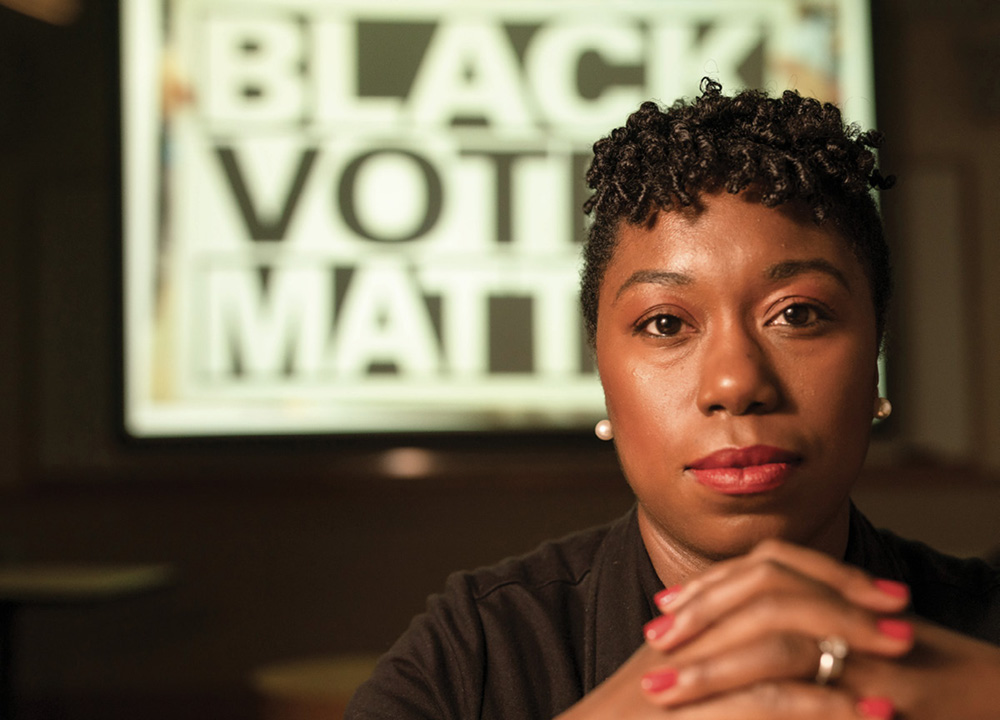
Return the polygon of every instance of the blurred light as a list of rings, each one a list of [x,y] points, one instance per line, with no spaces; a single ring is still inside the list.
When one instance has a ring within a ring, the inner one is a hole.
[[[410,479],[424,477],[430,474],[435,468],[436,463],[433,454],[429,451],[424,449],[411,447],[401,447],[385,451],[382,455],[379,463],[383,472],[391,477]]]

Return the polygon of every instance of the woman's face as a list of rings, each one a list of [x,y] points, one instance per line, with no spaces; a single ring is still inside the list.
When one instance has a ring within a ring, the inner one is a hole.
[[[624,225],[601,286],[596,340],[597,360],[621,465],[639,501],[641,529],[649,549],[713,560],[743,553],[764,537],[780,537],[835,553],[843,551],[847,533],[848,494],[864,460],[877,388],[876,324],[870,288],[861,266],[837,231],[789,209],[769,209],[740,195],[720,194],[705,196],[701,212],[661,212],[653,226]]]

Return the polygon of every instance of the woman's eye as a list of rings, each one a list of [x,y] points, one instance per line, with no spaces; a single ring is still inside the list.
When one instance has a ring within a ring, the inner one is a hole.
[[[672,336],[678,334],[681,330],[683,326],[683,322],[679,316],[664,314],[651,318],[643,323],[640,329],[654,336]]]
[[[798,303],[786,307],[779,315],[779,319],[783,322],[777,323],[795,327],[802,327],[811,325],[822,318],[821,314],[814,306],[802,303]]]

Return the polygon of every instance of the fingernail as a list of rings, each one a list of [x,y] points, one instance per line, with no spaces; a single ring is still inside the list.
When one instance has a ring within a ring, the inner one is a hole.
[[[654,595],[654,602],[656,606],[662,608],[669,604],[680,592],[682,588],[682,585],[674,585],[659,592]]]
[[[887,579],[880,579],[873,580],[873,584],[881,591],[891,596],[899,598],[909,598],[909,587],[903,583]]]
[[[673,615],[665,614],[653,619],[644,626],[644,637],[651,642],[663,637],[672,626],[674,621]]]
[[[913,625],[907,621],[889,618],[882,618],[877,623],[878,629],[882,634],[895,639],[908,640],[912,638],[913,634]]]
[[[861,699],[856,706],[857,713],[866,718],[872,718],[878,720],[891,720],[894,715],[894,708],[892,702],[886,698],[882,697],[868,697]]]
[[[652,693],[662,692],[674,686],[677,681],[677,671],[673,669],[664,669],[646,673],[641,680],[641,686],[643,690]]]

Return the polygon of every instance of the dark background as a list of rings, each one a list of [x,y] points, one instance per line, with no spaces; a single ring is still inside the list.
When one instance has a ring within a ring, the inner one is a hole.
[[[119,435],[116,78],[113,4],[90,0],[70,26],[52,26],[0,8],[0,561],[171,562],[179,569],[174,586],[147,596],[86,607],[24,608],[16,631],[21,717],[249,719],[259,710],[250,680],[255,670],[281,660],[385,649],[450,570],[486,563],[533,546],[541,539],[615,517],[632,501],[609,448],[589,438],[469,438],[433,447],[431,472],[413,479],[393,476],[380,441],[317,440],[135,445]],[[890,394],[897,411],[876,440],[856,500],[876,521],[959,554],[988,553],[1000,542],[995,529],[1000,498],[1000,284],[994,282],[1000,260],[1000,5],[984,0],[873,0],[879,126],[890,138],[882,164],[902,180],[884,199],[887,226],[898,257],[899,298],[890,356]],[[420,438],[400,438],[394,444],[420,444]]]

